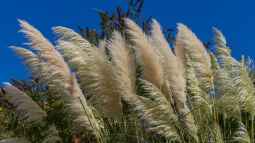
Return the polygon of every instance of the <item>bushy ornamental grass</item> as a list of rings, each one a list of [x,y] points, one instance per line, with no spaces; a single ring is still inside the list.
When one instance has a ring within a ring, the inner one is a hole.
[[[216,49],[212,52],[207,48],[188,27],[182,24],[178,24],[174,48],[170,47],[162,32],[160,25],[156,20],[152,20],[150,31],[147,35],[136,23],[129,19],[125,19],[125,32],[114,31],[109,39],[102,40],[98,46],[93,45],[73,30],[65,27],[54,27],[53,30],[57,37],[57,41],[53,44],[49,41],[35,28],[25,21],[20,20],[21,31],[27,38],[29,43],[27,48],[13,46],[11,47],[23,60],[31,72],[32,77],[30,82],[17,81],[3,85],[0,94],[0,143],[87,143],[162,143],[166,142],[177,143],[254,143],[255,92],[253,83],[254,79],[253,72],[248,63],[244,58],[240,61],[233,58],[224,36],[218,29],[214,28]]]

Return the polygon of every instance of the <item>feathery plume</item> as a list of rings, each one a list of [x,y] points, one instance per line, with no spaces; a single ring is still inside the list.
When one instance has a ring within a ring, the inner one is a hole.
[[[222,33],[218,30],[219,29],[214,28],[215,36],[215,40],[217,49],[217,53],[216,55],[219,61],[219,63],[222,69],[226,72],[228,77],[231,82],[229,86],[232,86],[232,90],[229,91],[235,91],[232,96],[235,96],[235,98],[238,98],[240,107],[243,110],[254,115],[255,113],[253,109],[255,108],[255,97],[254,86],[251,79],[250,80],[249,74],[244,64],[237,61],[232,57],[229,49],[226,44],[226,40]]]
[[[201,88],[207,92],[210,90],[212,82],[212,77],[211,66],[210,57],[206,49],[203,44],[196,36],[192,31],[188,29],[188,27],[182,24],[178,24],[178,32],[176,38],[175,48],[175,52],[177,56],[182,62],[183,63],[182,68],[185,68],[185,61],[186,63],[185,55],[188,54],[192,60],[194,68],[196,75],[200,82],[199,83]]]
[[[39,76],[40,70],[40,64],[41,62],[39,58],[36,54],[29,50],[24,48],[12,46],[11,47],[19,56],[24,58],[24,61],[25,63],[31,71],[33,73],[31,74],[35,76],[34,78],[40,77]]]
[[[119,92],[123,95],[134,94],[135,92],[135,73],[136,75],[135,66],[134,55],[132,54],[130,48],[129,50],[124,40],[119,32],[115,31],[114,31],[112,35],[112,37],[108,44],[109,44],[109,48],[112,59],[113,65],[115,69],[117,75],[117,79],[119,79],[115,81],[118,82],[118,87],[120,87]]]
[[[46,133],[50,131],[51,131],[51,135],[47,134],[44,135],[42,141],[44,142],[49,141],[53,143],[61,142],[61,140],[55,126],[51,125],[50,127],[45,128],[46,126],[46,119],[47,115],[45,111],[42,110],[40,106],[33,101],[31,97],[30,97],[26,94],[10,84],[6,85],[1,89],[4,91],[3,97],[0,97],[7,101],[14,109],[13,109],[17,116],[20,122],[24,123],[27,128],[32,128],[36,126],[40,129],[40,133]],[[31,135],[29,135],[29,139],[31,137],[32,139]]]
[[[215,56],[212,53],[211,55],[211,61],[214,61],[214,64],[213,64],[215,68],[214,71],[214,77],[215,95],[216,93],[215,98],[214,103],[215,101],[214,107],[219,110],[216,110],[220,112],[221,112],[227,116],[227,118],[231,118],[240,119],[241,115],[241,110],[239,104],[239,100],[240,100],[238,96],[234,96],[236,93],[237,92],[235,87],[233,85],[232,77],[231,79],[228,74],[224,69],[220,68],[220,67]]]
[[[199,138],[203,140],[202,142],[212,141],[213,142],[217,141],[218,142],[223,142],[222,137],[219,126],[214,120],[214,115],[213,110],[214,112],[214,107],[212,103],[213,102],[213,98],[214,97],[210,98],[207,93],[202,90],[199,86],[199,82],[195,74],[194,67],[192,64],[190,57],[186,55],[186,67],[185,65],[186,70],[187,90],[187,95],[188,95],[191,108],[191,111],[194,116],[196,124],[198,128],[198,134]]]
[[[175,107],[177,111],[177,112],[181,118],[180,120],[183,124],[185,129],[188,128],[190,134],[196,138],[196,133],[197,131],[195,123],[194,125],[194,120],[190,110],[187,105],[187,99],[185,91],[186,86],[185,79],[183,73],[184,73],[184,69],[180,67],[180,62],[178,58],[174,55],[169,45],[165,39],[159,24],[156,20],[152,20],[152,29],[150,38],[153,46],[156,49],[160,55],[161,59],[161,64],[163,65],[164,77],[164,78],[168,81],[164,83],[169,83],[168,85],[166,84],[167,88],[168,88],[167,92],[163,92],[168,96],[168,100],[169,99],[173,98]]]
[[[161,91],[153,84],[145,80],[139,79],[141,84],[141,87],[144,91],[145,95],[141,96],[136,95],[128,96],[124,96],[124,101],[126,101],[137,115],[146,131],[150,133],[155,136],[160,136],[165,138],[170,141],[177,141],[181,140],[177,132],[178,125],[177,120],[178,120],[173,111],[170,104],[165,97]]]
[[[29,44],[31,47],[38,51],[39,56],[48,63],[50,64],[48,65],[53,65],[57,68],[62,69],[58,71],[61,73],[60,74],[64,77],[68,77],[69,74],[70,76],[70,71],[67,64],[65,62],[63,58],[60,54],[50,42],[42,35],[40,31],[39,31],[31,25],[25,21],[21,20],[19,20],[21,28],[22,28],[20,31],[25,34],[25,35],[28,39],[30,43]]]
[[[98,110],[106,116],[116,116],[122,112],[121,97],[115,89],[117,86],[115,73],[114,69],[104,53],[97,48],[90,47],[89,49],[87,46],[86,50],[81,48],[83,44],[76,42],[59,40],[58,47],[63,54],[70,66],[74,68],[80,80],[81,87],[86,93],[87,98],[89,99],[88,102],[92,103]],[[82,42],[86,42],[85,38],[84,41]],[[68,35],[67,33],[64,34]]]
[[[127,33],[133,45],[133,48],[136,50],[139,62],[142,64],[143,69],[143,73],[144,79],[145,79],[151,82],[157,86],[160,89],[163,83],[163,73],[161,65],[159,59],[158,55],[155,52],[150,43],[148,38],[142,30],[136,23],[129,19],[125,19],[125,21],[127,28]]]
[[[59,40],[72,42],[73,43],[80,47],[80,48],[84,48],[84,50],[87,48],[91,48],[92,46],[89,42],[80,35],[71,29],[66,27],[58,26],[53,28],[54,33],[59,37]]]
[[[50,88],[55,94],[60,96],[61,100],[63,100],[65,108],[64,110],[71,116],[70,121],[74,127],[72,131],[73,134],[88,134],[95,138],[99,143],[101,139],[101,130],[93,114],[87,112],[92,112],[89,106],[85,104],[86,102],[84,96],[80,90],[76,80],[64,59],[60,53],[56,49],[40,32],[31,25],[24,21],[20,21],[22,29],[21,31],[26,35],[31,43],[32,47],[39,50],[38,55],[39,59],[43,61],[44,66],[48,66],[47,67],[49,73],[45,75],[41,78],[49,79],[49,77],[53,80],[49,82],[49,86],[55,88]]]
[[[3,98],[15,108],[15,112],[16,112],[20,120],[26,123],[38,123],[43,122],[47,115],[46,114],[31,98],[21,91],[15,87],[11,85],[6,85],[2,88],[4,91]]]

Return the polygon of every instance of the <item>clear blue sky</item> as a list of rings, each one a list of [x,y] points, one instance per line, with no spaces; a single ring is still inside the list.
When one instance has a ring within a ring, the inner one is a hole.
[[[13,52],[7,47],[11,45],[21,45],[21,43],[25,42],[21,34],[16,32],[19,30],[17,19],[25,19],[43,32],[48,37],[52,40],[54,35],[51,32],[51,27],[59,25],[70,27],[77,30],[78,25],[98,28],[99,22],[99,18],[93,8],[96,8],[104,10],[111,10],[117,5],[121,5],[125,4],[125,0],[0,0],[0,16],[1,20],[0,25],[0,82],[7,81],[11,78],[20,79],[25,79],[29,77],[28,72],[22,64],[21,60],[15,56]],[[255,0],[145,0],[143,16],[147,17],[151,16],[160,21],[163,26],[170,27],[175,27],[177,22],[181,22],[189,26],[198,36],[202,40],[207,41],[212,39],[212,34],[211,27],[216,26],[224,32],[230,45],[233,50],[233,55],[238,58],[243,54],[248,55],[255,58],[254,42],[255,38]]]

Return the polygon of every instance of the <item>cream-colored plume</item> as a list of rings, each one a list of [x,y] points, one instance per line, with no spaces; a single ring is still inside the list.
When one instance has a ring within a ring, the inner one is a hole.
[[[132,95],[134,96],[124,96],[124,101],[129,104],[131,109],[137,114],[140,121],[146,132],[163,137],[169,141],[180,141],[180,137],[177,131],[177,130],[179,126],[178,119],[173,110],[172,109],[171,105],[161,91],[153,84],[145,80],[141,79],[139,79],[141,84],[141,87],[144,91],[144,96]]]
[[[78,46],[80,47],[78,48],[85,48],[83,49],[89,48],[93,47],[92,46],[89,42],[80,35],[71,29],[66,27],[58,26],[56,27],[54,27],[53,30],[59,38],[59,40],[72,42],[73,43]]]
[[[54,93],[53,95],[60,97],[60,100],[63,100],[65,108],[63,110],[70,115],[70,123],[72,123],[72,134],[88,134],[94,137],[98,140],[100,140],[101,134],[100,126],[98,124],[90,108],[87,104],[83,94],[80,90],[80,88],[76,80],[61,54],[55,48],[40,32],[31,25],[24,21],[20,20],[20,24],[22,28],[21,32],[22,31],[27,37],[30,42],[31,47],[35,49],[38,57],[41,63],[31,63],[33,64],[32,68],[37,66],[37,64],[43,65],[47,72],[43,71],[38,71],[44,80],[48,81],[49,89]],[[29,58],[33,58],[30,60],[33,61],[35,56],[30,52],[26,50],[22,49],[16,49],[17,52],[29,62]]]
[[[39,58],[36,54],[29,50],[24,48],[12,46],[11,48],[20,56],[24,58],[24,61],[25,63],[31,71],[33,77],[34,75],[34,78],[38,78],[40,77],[39,73],[43,71],[39,71],[41,70],[41,62]]]
[[[168,93],[164,93],[169,96],[173,96],[177,105],[180,103],[181,104],[185,104],[186,102],[185,86],[186,87],[185,79],[182,73],[183,73],[182,68],[180,68],[178,60],[174,54],[173,53],[161,30],[161,28],[159,24],[156,20],[153,20],[151,25],[152,29],[150,37],[151,41],[151,43],[158,53],[160,58],[161,64],[163,68],[164,75],[164,79],[168,81],[171,91],[173,94]],[[167,97],[170,98],[172,97]]]
[[[113,65],[115,69],[117,75],[117,79],[116,82],[118,82],[118,86],[119,88],[120,94],[124,95],[135,94],[136,71],[135,67],[134,54],[131,53],[131,49],[128,48],[127,45],[119,32],[115,31],[114,33],[113,31],[112,37],[108,44],[112,59]]]
[[[19,19],[20,25],[22,28],[21,32],[24,33],[30,42],[31,47],[38,51],[38,54],[42,60],[43,60],[51,65],[54,65],[54,67],[60,69],[58,70],[63,77],[67,77],[71,74],[67,64],[66,64],[64,60],[60,54],[50,42],[42,35],[40,31],[39,31],[31,25],[25,21]]]
[[[164,93],[170,97],[167,98],[173,98],[174,102],[175,108],[180,116],[181,117],[180,121],[182,121],[182,124],[190,131],[188,131],[196,140],[197,138],[196,133],[197,131],[195,123],[194,125],[194,120],[190,110],[187,105],[187,97],[185,91],[186,87],[185,76],[183,75],[184,71],[183,72],[184,69],[180,67],[180,63],[179,59],[175,56],[170,48],[170,47],[163,34],[161,28],[159,24],[156,20],[152,20],[152,29],[150,39],[151,37],[151,42],[154,47],[158,52],[161,58],[161,63],[163,67],[164,75],[164,79],[167,80],[168,85],[164,85],[169,87],[168,93]]]
[[[229,47],[227,46],[227,42],[225,37],[222,32],[218,29],[214,27],[213,30],[215,35],[216,51],[216,57],[218,58],[220,66],[229,72],[235,70],[236,70],[240,67],[240,63],[235,59],[231,56],[231,51]],[[234,78],[236,76],[234,75],[230,75]]]
[[[250,78],[244,63],[241,63],[234,59],[231,55],[229,47],[227,47],[227,43],[225,38],[221,32],[218,29],[214,28],[217,53],[216,55],[219,61],[220,66],[223,71],[227,74],[227,77],[229,81],[229,86],[232,86],[232,90],[228,90],[231,91],[236,91],[231,95],[237,98],[238,101],[239,99],[240,108],[245,111],[249,113],[254,115],[255,113],[253,109],[255,108],[255,97],[254,86],[251,79]],[[220,87],[223,89],[225,88]]]
[[[40,129],[41,134],[45,134],[42,138],[42,142],[47,142],[47,141],[55,143],[56,142],[61,142],[61,139],[55,126],[54,125],[46,126],[46,122],[47,114],[32,98],[22,91],[12,85],[8,83],[6,84],[5,84],[1,90],[3,90],[5,94],[0,94],[1,98],[5,100],[6,100],[7,103],[13,107],[13,110],[17,116],[19,122],[24,123],[22,124],[28,128],[32,128],[35,126],[39,126],[44,129]],[[51,132],[50,134],[47,132]]]
[[[133,47],[136,51],[138,61],[142,66],[143,70],[143,74],[144,78],[145,79],[156,85],[160,89],[163,83],[163,75],[162,66],[161,66],[159,57],[151,45],[148,38],[142,30],[136,23],[129,19],[125,19],[125,21],[127,28],[127,33],[133,45]]]
[[[176,37],[175,50],[176,55],[182,62],[183,63],[182,68],[185,68],[185,61],[186,63],[185,57],[186,53],[192,60],[193,65],[197,77],[200,82],[200,87],[207,92],[210,90],[212,83],[212,75],[210,57],[206,49],[203,44],[190,29],[186,26],[182,24],[178,24],[178,32]]]
[[[116,72],[111,64],[105,54],[97,48],[88,43],[88,42],[79,35],[73,31],[69,29],[61,27],[60,29],[59,27],[54,29],[60,37],[58,47],[62,52],[67,61],[71,67],[73,67],[79,77],[81,86],[84,91],[86,91],[86,95],[89,99],[89,102],[93,104],[98,110],[106,116],[114,116],[120,114],[122,111],[121,98],[116,89],[117,85],[116,78]],[[74,41],[71,39],[75,39]]]

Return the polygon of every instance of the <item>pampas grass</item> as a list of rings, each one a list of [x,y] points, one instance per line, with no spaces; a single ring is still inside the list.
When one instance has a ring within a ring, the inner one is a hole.
[[[219,30],[214,27],[216,52],[209,51],[192,31],[186,25],[178,24],[174,48],[170,46],[165,38],[160,25],[156,20],[152,20],[150,31],[146,33],[134,22],[129,19],[125,19],[125,32],[114,31],[108,39],[102,40],[98,46],[92,44],[70,28],[58,26],[52,29],[58,38],[55,45],[45,38],[41,32],[27,22],[20,20],[21,30],[28,39],[29,48],[11,47],[23,60],[31,72],[32,78],[42,89],[29,92],[24,88],[19,89],[9,84],[2,87],[0,91],[0,107],[1,113],[0,123],[9,134],[2,134],[0,129],[0,138],[2,143],[15,142],[21,138],[24,142],[41,143],[66,143],[70,142],[79,143],[86,142],[105,143],[118,142],[127,143],[131,142],[144,143],[151,142],[160,143],[164,142],[185,143],[220,143],[227,142],[250,143],[254,142],[254,129],[255,93],[251,71],[244,60],[239,62],[231,56],[231,51],[227,44],[227,40]]]

